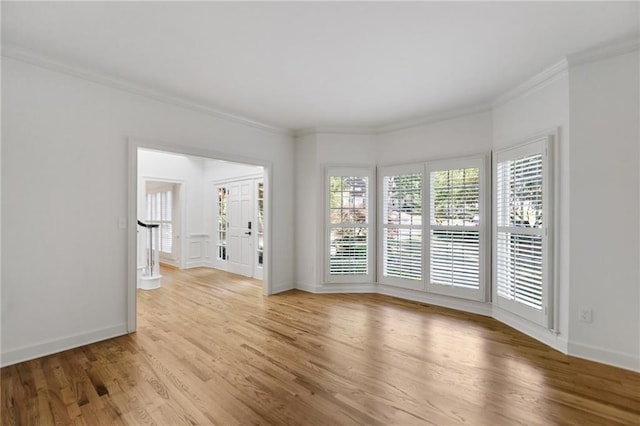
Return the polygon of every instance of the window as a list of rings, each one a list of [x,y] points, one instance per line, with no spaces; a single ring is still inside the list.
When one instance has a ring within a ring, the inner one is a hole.
[[[423,165],[412,165],[410,166],[386,167],[380,169],[379,180],[379,185],[381,189],[381,256],[379,276],[381,283],[416,289],[425,289],[422,281],[423,271],[423,238],[422,220],[423,170]]]
[[[256,200],[257,204],[257,227],[256,231],[257,245],[257,264],[259,267],[263,267],[264,255],[264,181],[257,181],[257,196]]]
[[[429,281],[427,287],[429,291],[460,297],[478,300],[485,300],[485,257],[486,245],[485,240],[484,169],[485,158],[445,161],[428,164],[429,174],[430,215],[429,228]]]
[[[218,194],[217,203],[217,240],[216,242],[217,260],[227,261],[227,224],[228,226],[227,217],[228,193],[228,188],[225,186],[218,186],[217,189]]]
[[[494,232],[494,290],[495,302],[501,307],[546,327],[551,327],[551,262],[549,238],[551,227],[551,184],[548,153],[551,145],[551,135],[524,145],[495,154],[495,212],[496,216]]]
[[[372,173],[371,169],[351,168],[332,168],[327,170],[328,213],[327,217],[328,227],[328,259],[327,282],[368,282],[372,281],[371,253],[372,249],[370,226],[371,217],[370,208],[371,203],[370,188]]]
[[[172,189],[159,192],[151,193],[147,194],[147,220],[153,223],[159,224],[160,253],[171,255],[173,247],[172,242],[173,238],[172,227],[172,193]]]

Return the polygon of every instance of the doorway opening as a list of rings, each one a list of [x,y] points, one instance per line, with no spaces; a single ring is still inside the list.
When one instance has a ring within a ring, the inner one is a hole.
[[[162,275],[162,270],[171,271],[172,276],[181,271],[222,271],[248,278],[262,287],[262,294],[270,294],[268,267],[269,251],[268,240],[269,216],[268,189],[270,168],[268,164],[250,163],[243,159],[223,158],[214,154],[174,151],[131,142],[130,151],[132,159],[130,166],[130,203],[129,222],[139,224],[130,232],[128,326],[130,332],[136,331],[137,293],[138,288],[152,290],[162,286],[162,277],[155,288],[140,280],[143,271],[154,272],[153,265],[157,264],[156,275]]]

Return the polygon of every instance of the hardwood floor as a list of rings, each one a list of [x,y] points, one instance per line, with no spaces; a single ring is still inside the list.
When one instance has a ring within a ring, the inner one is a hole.
[[[640,424],[640,374],[563,355],[492,319],[379,295],[313,295],[296,290],[265,298],[257,281],[203,268],[184,271],[165,269],[162,289],[138,293],[139,332],[4,368],[2,370],[2,425],[63,424],[150,424],[167,425],[190,424],[336,424],[397,425],[426,424],[447,425],[464,423],[473,425]]]

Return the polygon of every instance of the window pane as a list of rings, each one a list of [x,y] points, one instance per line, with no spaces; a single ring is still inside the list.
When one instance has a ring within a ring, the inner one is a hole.
[[[422,277],[422,229],[389,228],[385,228],[383,234],[383,272],[384,276],[420,280]]]
[[[161,204],[162,204],[161,200],[160,193],[156,193],[153,198],[154,200],[155,206],[153,220],[156,221],[160,221],[161,219]]]
[[[392,176],[385,176],[383,179],[383,224],[421,225],[422,221],[422,173],[413,173],[404,175]]]
[[[330,234],[330,249],[329,270],[331,275],[366,275],[368,272],[368,249],[367,228],[333,228]]]
[[[164,216],[163,220],[170,221],[172,221],[172,191],[167,191],[165,196],[164,215]]]
[[[540,153],[513,160],[499,162],[497,169],[497,216],[498,226],[511,226],[537,228],[542,228],[543,190],[543,181],[542,154]]]
[[[172,223],[162,223],[160,227],[161,229],[160,235],[161,243],[161,251],[165,253],[172,254]]]
[[[335,224],[365,224],[368,220],[367,213],[368,181],[368,177],[358,177],[330,176],[330,183],[329,202],[330,214],[330,223]]]
[[[458,226],[479,226],[479,195],[480,191],[479,180],[479,168],[467,168],[432,172],[430,177],[432,194],[431,211],[431,223],[435,225]]]

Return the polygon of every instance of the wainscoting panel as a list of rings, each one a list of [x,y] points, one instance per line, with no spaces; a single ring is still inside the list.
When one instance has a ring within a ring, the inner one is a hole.
[[[205,266],[210,266],[210,260],[209,255],[210,235],[208,234],[189,234],[187,241],[187,259],[185,267],[190,268]]]

